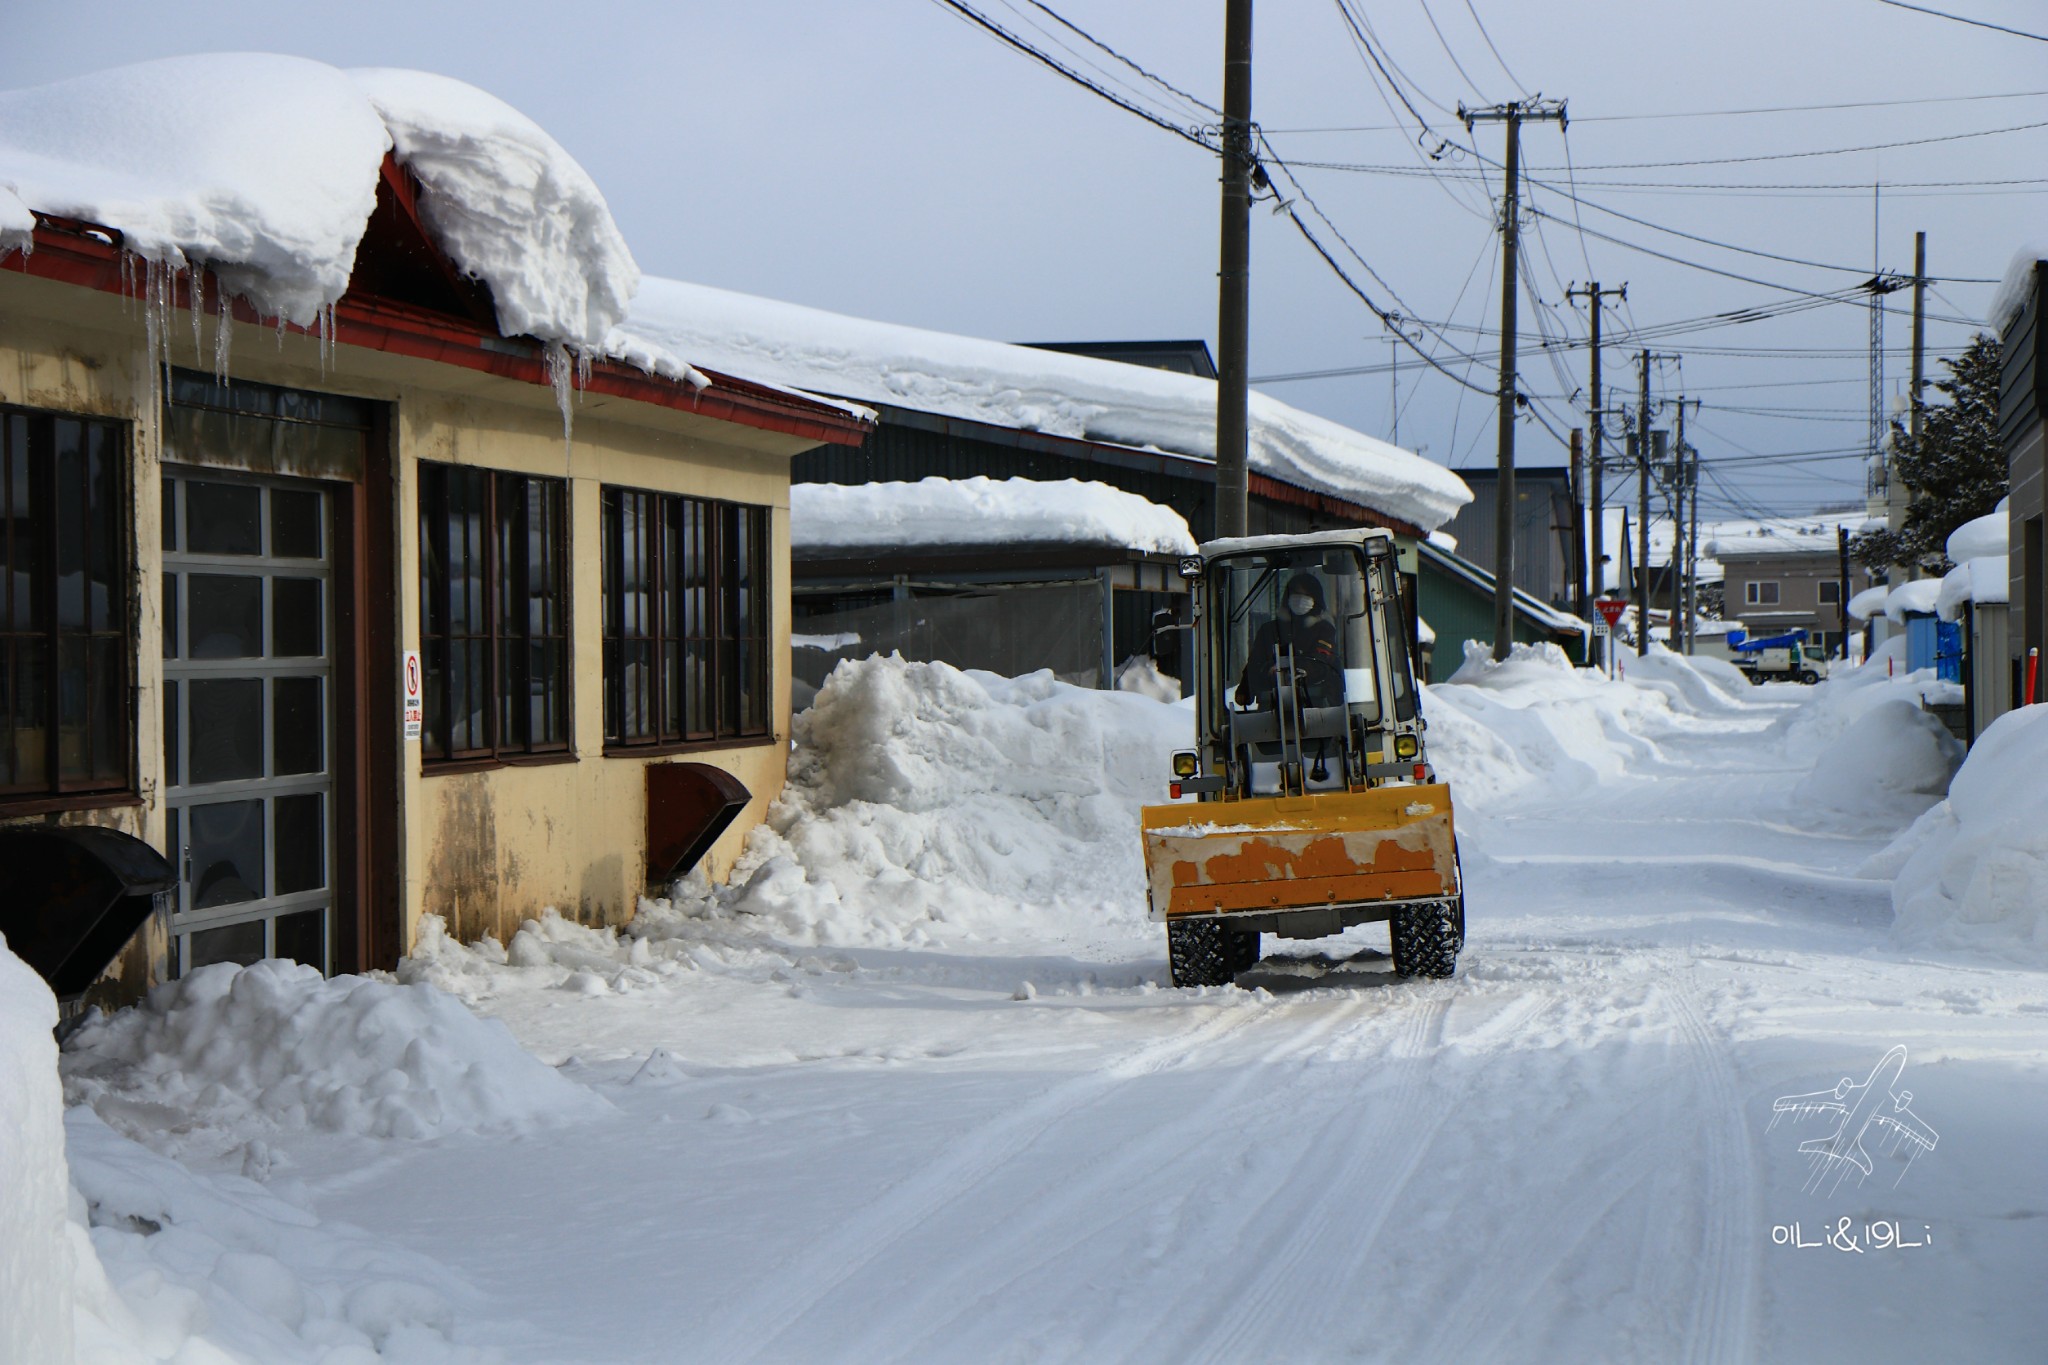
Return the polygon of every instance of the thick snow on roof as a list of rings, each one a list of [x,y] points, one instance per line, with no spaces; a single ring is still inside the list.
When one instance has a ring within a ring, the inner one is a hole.
[[[1986,557],[2005,557],[2009,552],[2009,499],[2002,499],[1992,512],[1964,523],[1951,533],[1945,544],[1946,557],[1959,564],[1972,559]]]
[[[638,282],[637,268],[597,188],[576,162],[537,125],[488,94],[444,77],[386,69],[351,73],[302,58],[260,54],[216,54],[162,59],[0,95],[0,250],[27,244],[31,210],[110,226],[141,257],[177,268],[205,266],[264,313],[308,326],[343,293],[371,210],[383,157],[389,149],[421,179],[428,222],[455,262],[491,287],[502,331],[596,351],[623,314]]]
[[[1965,558],[1942,579],[1933,610],[1942,620],[1952,621],[1959,619],[1964,603],[2001,604],[2008,602],[2010,589],[2008,559],[2002,555]]]
[[[800,390],[1077,439],[1214,458],[1214,381],[1112,361],[879,322],[678,281],[649,278],[611,348],[623,353],[648,342],[703,367],[771,380]],[[1250,468],[1280,481],[1348,499],[1429,530],[1441,525],[1472,495],[1456,474],[1409,452],[1253,392],[1250,399]]]
[[[1865,529],[1872,519],[1860,512],[1793,518],[1778,518],[1718,523],[1700,528],[1702,552],[1718,559],[1764,555],[1838,553],[1838,528],[1846,527],[1852,535]],[[1652,560],[1659,559],[1653,548]]]
[[[1876,584],[1853,595],[1848,604],[1849,615],[1856,620],[1869,620],[1883,613],[1891,590],[1887,584]]]
[[[2033,279],[2037,263],[2048,259],[2048,240],[2038,240],[2024,245],[2016,251],[2009,264],[1987,314],[1987,321],[1993,330],[2002,334],[2024,307],[2028,292],[2033,286]]]
[[[1197,548],[1186,522],[1178,513],[1133,494],[1096,482],[974,478],[953,481],[934,477],[919,481],[855,485],[797,484],[791,488],[791,541],[796,551],[1013,544],[1101,545],[1150,553],[1191,554]]]
[[[1930,614],[1934,612],[1942,589],[1942,580],[1930,579],[1908,581],[1891,588],[1885,600],[1884,614],[1895,623],[1903,623],[1908,614]]]

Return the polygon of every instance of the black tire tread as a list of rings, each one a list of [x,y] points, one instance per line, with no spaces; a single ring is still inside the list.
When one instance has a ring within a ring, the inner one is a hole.
[[[1389,922],[1394,972],[1403,977],[1446,978],[1453,977],[1464,934],[1463,900],[1461,894],[1457,899],[1396,911]]]
[[[1239,973],[1255,965],[1259,957],[1259,934],[1230,928],[1215,920],[1180,920],[1168,923],[1168,956],[1172,983],[1177,987],[1217,986],[1231,984]]]

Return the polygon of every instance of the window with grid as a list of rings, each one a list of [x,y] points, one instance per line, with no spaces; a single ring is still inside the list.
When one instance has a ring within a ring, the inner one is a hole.
[[[1746,584],[1746,605],[1776,605],[1779,601],[1779,583],[1775,581],[1751,581]]]
[[[130,524],[124,434],[121,424],[0,407],[0,809],[10,800],[132,790],[132,722],[129,591],[125,575],[126,527]]]
[[[1819,580],[1818,585],[1818,600],[1821,605],[1837,605],[1840,601],[1841,584],[1839,580]]]
[[[566,481],[469,467],[422,462],[419,496],[423,689],[423,761],[456,762],[566,752],[569,746],[570,680],[568,665]]]
[[[603,490],[603,543],[605,736],[608,747],[627,749],[765,736],[770,724],[768,649],[768,509],[609,486]]]

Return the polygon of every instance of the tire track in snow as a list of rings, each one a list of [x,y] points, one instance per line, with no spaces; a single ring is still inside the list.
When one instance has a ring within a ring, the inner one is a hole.
[[[986,1245],[976,1254],[950,1263],[942,1278],[922,1281],[915,1296],[897,1301],[845,1349],[848,1359],[942,1358],[943,1352],[920,1349],[940,1343],[953,1324],[978,1314],[987,1304],[1003,1302],[1021,1282],[1068,1260],[1075,1250],[1129,1225],[1132,1195],[1151,1174],[1194,1159],[1221,1138],[1241,1134],[1245,1118],[1271,1112],[1270,1095],[1287,1090],[1300,1072],[1335,1045],[1371,1028],[1379,1019],[1366,1015],[1369,1002],[1354,998],[1337,1002],[1305,1030],[1294,1027],[1294,1011],[1269,1011],[1259,1027],[1284,1030],[1282,1042],[1234,1067],[1230,1082],[1169,1123],[1146,1133],[1143,1143],[1124,1147],[1114,1158],[1094,1164],[1080,1181],[1061,1179],[1047,1198],[1037,1200],[1024,1217],[1003,1220],[1010,1230],[1003,1242]],[[1016,1250],[1030,1248],[1030,1260],[1018,1264]],[[1245,1099],[1256,1084],[1261,1093]]]
[[[1453,1100],[1429,1086],[1430,1061],[1440,1046],[1453,988],[1432,986],[1433,999],[1395,1003],[1411,1013],[1386,1050],[1399,1068],[1391,1086],[1362,1092],[1339,1080],[1339,1106],[1299,1146],[1293,1159],[1276,1165],[1276,1177],[1263,1192],[1240,1194],[1237,1204],[1246,1214],[1271,1223],[1271,1229],[1249,1253],[1233,1238],[1233,1264],[1259,1267],[1255,1275],[1190,1324],[1160,1355],[1178,1359],[1257,1359],[1265,1336],[1278,1324],[1295,1321],[1312,1305],[1327,1305],[1334,1295],[1329,1276],[1316,1273],[1316,1255],[1333,1236],[1370,1243],[1377,1237],[1399,1194],[1426,1156],[1432,1138],[1452,1111]],[[1349,1192],[1362,1169],[1382,1165],[1390,1171],[1363,1222],[1335,1221],[1323,1206]],[[1333,1150],[1342,1152],[1334,1177],[1303,1178],[1315,1166],[1310,1157]],[[1368,1111],[1363,1123],[1347,1123],[1363,1108]],[[1274,1204],[1292,1186],[1298,1187],[1282,1206]],[[1148,1335],[1157,1343],[1162,1326]]]
[[[692,1345],[696,1358],[721,1361],[756,1360],[811,1309],[922,1222],[1009,1162],[1055,1124],[1137,1077],[1169,1068],[1267,1013],[1249,1000],[1231,1005],[1170,1036],[1139,1047],[1111,1063],[1056,1085],[1032,1100],[972,1130],[929,1163],[847,1217],[837,1227],[761,1276],[761,1287],[726,1308]]]
[[[1687,1360],[1707,1363],[1748,1360],[1752,1346],[1758,1266],[1758,1198],[1753,1137],[1725,1045],[1705,1019],[1692,984],[1681,975],[1683,968],[1667,974],[1664,983],[1705,1090],[1701,1112],[1707,1162],[1707,1187],[1704,1200],[1705,1242],[1701,1261],[1706,1279],[1694,1291],[1685,1347]]]

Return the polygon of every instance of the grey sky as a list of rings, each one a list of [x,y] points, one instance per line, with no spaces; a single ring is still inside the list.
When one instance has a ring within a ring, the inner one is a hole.
[[[1015,340],[1214,336],[1215,159],[1064,81],[926,0],[763,0],[742,4],[460,6],[363,0],[352,5],[106,3],[82,25],[76,10],[43,5],[15,17],[0,57],[0,86],[17,87],[153,56],[224,48],[291,52],[343,65],[403,65],[438,71],[484,87],[540,121],[590,168],[646,270],[893,321]],[[1390,55],[1427,96],[1414,102],[1440,135],[1466,142],[1464,128],[1427,101],[1493,102],[1519,93],[1473,22],[1475,7],[1507,67],[1537,91],[1570,98],[1571,130],[1529,125],[1524,158],[1540,180],[1562,181],[1567,149],[1585,198],[1673,229],[1867,273],[1873,253],[1870,183],[2048,176],[2048,128],[1880,151],[1676,168],[1600,171],[1603,166],[1763,156],[1927,138],[2048,120],[2048,97],[1740,116],[1617,117],[2048,90],[2048,46],[1857,0],[1718,0],[1714,3],[1355,0]],[[1683,386],[1709,403],[1692,430],[1708,460],[1861,445],[1866,311],[1832,307],[1657,342],[1684,355]],[[1497,246],[1473,183],[1303,169],[1307,189],[1415,314],[1474,327],[1498,320]],[[1416,131],[1288,131],[1394,124],[1331,0],[1261,0],[1255,49],[1255,113],[1283,158],[1421,167]],[[1281,219],[1255,210],[1253,375],[1385,364],[1385,332]],[[1629,283],[1628,307],[1608,319],[1609,335],[1786,298],[1575,233],[1569,203],[1536,187],[1537,230],[1526,236],[1536,295],[1561,308],[1562,282]],[[1997,277],[2020,242],[2048,237],[2048,185],[1975,193],[1898,188],[1885,194],[1881,256],[1887,269],[1910,270],[1913,231],[1928,231],[1931,275]],[[1047,0],[1054,10],[1204,100],[1219,100],[1222,0]],[[1453,466],[1493,460],[1490,402],[1403,359],[1401,441]],[[1747,461],[1719,471],[1744,499],[1792,511],[1861,494],[1861,466],[1841,461],[1787,465]],[[1587,210],[1584,227],[1757,279],[1824,292],[1861,276],[1733,254]],[[1382,436],[1389,434],[1388,375],[1269,384],[1274,395]],[[1584,351],[1524,361],[1523,379],[1561,426],[1581,420],[1565,399],[1586,380]],[[1929,311],[1978,318],[1992,286],[1944,282]],[[2016,0],[1955,0],[1961,13],[2027,28],[2039,7]],[[1620,181],[1862,187],[1782,193],[1622,188]],[[1561,463],[1563,450],[1538,425],[1522,425],[1521,463]],[[1054,26],[1026,0],[978,0],[1011,27]],[[1968,329],[1934,323],[1930,350],[1953,355]],[[1710,353],[1740,346],[1804,349],[1764,359]],[[1609,382],[1634,383],[1620,349],[1608,352]],[[1501,129],[1481,124],[1478,148],[1498,158]],[[1452,341],[1490,356],[1493,340],[1453,331]],[[1886,343],[1903,351],[1908,322],[1890,317]],[[1677,393],[1679,369],[1663,366],[1655,390]],[[1454,178],[1479,169],[1471,159],[1435,163]],[[1557,312],[1546,325],[1576,335],[1584,323]],[[1907,369],[1902,353],[1887,363],[1896,392]],[[1523,302],[1525,334],[1545,311]]]

